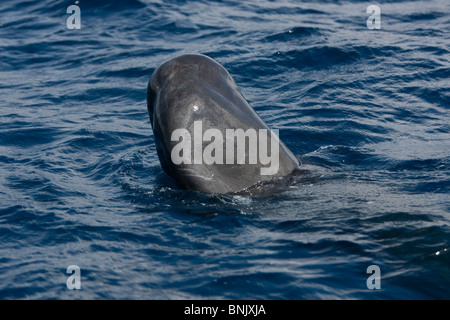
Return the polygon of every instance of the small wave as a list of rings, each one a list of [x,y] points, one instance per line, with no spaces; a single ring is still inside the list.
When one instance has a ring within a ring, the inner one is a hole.
[[[320,29],[311,27],[296,27],[285,31],[264,37],[264,39],[268,41],[275,41],[286,42],[296,40],[305,37],[319,37],[323,35]]]

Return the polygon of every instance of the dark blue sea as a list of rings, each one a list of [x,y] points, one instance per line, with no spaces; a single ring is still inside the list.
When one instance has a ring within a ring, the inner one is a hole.
[[[0,299],[450,299],[450,2],[446,0],[390,1],[367,2],[353,1],[240,0],[220,1],[111,1],[2,0],[0,10]],[[146,88],[152,72],[164,61],[181,53],[204,53],[221,63],[232,75],[244,96],[270,128],[279,129],[280,138],[313,175],[279,194],[260,196],[213,195],[179,189],[161,170],[146,106]],[[81,288],[71,290],[68,285],[68,266],[79,266]],[[380,7],[379,30],[366,25],[372,14],[366,11],[371,4]],[[69,5],[78,6],[80,29],[68,29]]]

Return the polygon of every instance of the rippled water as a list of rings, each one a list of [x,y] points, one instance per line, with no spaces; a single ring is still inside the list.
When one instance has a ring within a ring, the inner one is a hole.
[[[68,30],[66,8],[75,2],[46,0],[42,1],[1,1],[0,12],[0,298],[5,299],[425,299],[450,299],[450,113],[450,3],[446,1],[393,1],[381,3],[381,30],[368,30],[366,9],[371,4],[354,1],[319,2],[281,1],[80,1],[81,29]],[[281,194],[261,197],[215,196],[180,190],[162,173],[145,104],[147,82],[156,67],[171,56],[195,51],[211,56],[228,69],[246,98],[270,127],[279,129],[281,139],[315,175]],[[81,270],[81,290],[69,290],[66,285],[68,265],[78,265]],[[381,289],[368,290],[368,266],[379,266]]]

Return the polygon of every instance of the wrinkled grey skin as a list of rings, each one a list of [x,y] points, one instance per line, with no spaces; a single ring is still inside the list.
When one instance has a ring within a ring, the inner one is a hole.
[[[224,67],[209,57],[198,54],[189,54],[176,57],[165,62],[155,70],[149,82],[147,92],[147,106],[154,134],[158,156],[163,170],[176,181],[180,188],[211,193],[238,193],[253,186],[266,184],[270,180],[278,180],[289,175],[299,166],[299,162],[286,146],[280,140],[279,151],[279,169],[277,175],[261,175],[259,169],[263,166],[259,163],[253,164],[226,164],[183,164],[175,165],[171,159],[172,148],[180,142],[171,140],[171,135],[174,130],[181,128],[188,129],[193,138],[193,127],[194,121],[202,120],[203,132],[210,128],[220,129],[225,138],[225,129],[269,129],[240,93],[236,84]],[[203,148],[210,143],[203,141]]]

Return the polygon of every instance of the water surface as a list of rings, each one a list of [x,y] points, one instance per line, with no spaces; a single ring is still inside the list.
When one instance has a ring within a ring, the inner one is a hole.
[[[1,1],[0,7],[0,299],[450,299],[450,145],[449,86],[450,64],[450,3],[446,1],[393,1],[381,3],[381,30],[369,30],[366,25],[369,2],[349,1],[126,1],[80,1],[81,29],[68,30],[66,9],[72,1]],[[316,176],[280,194],[262,197],[218,196],[180,190],[165,176],[159,164],[145,102],[147,82],[157,66],[169,57],[192,51],[209,55],[227,68],[250,103],[269,126],[278,129],[282,140]],[[81,290],[69,290],[66,285],[68,265],[78,265],[81,270]],[[381,272],[381,290],[367,289],[368,266],[377,265]]]

